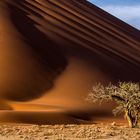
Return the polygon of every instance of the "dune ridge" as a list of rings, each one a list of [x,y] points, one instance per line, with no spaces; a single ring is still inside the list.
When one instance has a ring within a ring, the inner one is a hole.
[[[72,123],[76,117],[80,117],[81,113],[88,119],[92,116],[100,114],[99,116],[107,116],[111,114],[111,109],[115,104],[109,103],[99,107],[90,105],[84,100],[89,90],[95,83],[100,82],[104,84],[111,82],[115,83],[119,81],[129,81],[140,82],[140,32],[136,29],[113,16],[85,0],[5,0],[0,2],[0,54],[0,98],[5,101],[6,107],[12,109],[12,116],[15,110],[16,117],[23,122],[30,111],[38,112],[40,110],[44,110],[47,119],[47,114],[51,109],[55,120],[55,112],[59,112],[63,117],[65,122],[72,114]],[[9,113],[1,112],[2,116],[1,119],[8,116]],[[16,113],[16,111],[22,111],[25,113]],[[37,123],[40,119],[36,119]],[[33,115],[35,113],[29,113]],[[5,110],[5,105],[3,107]]]

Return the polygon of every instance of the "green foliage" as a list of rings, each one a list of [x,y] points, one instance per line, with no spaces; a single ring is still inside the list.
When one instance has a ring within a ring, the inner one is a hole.
[[[134,127],[137,125],[138,121],[139,118],[140,120],[140,85],[137,83],[127,82],[129,83],[123,82],[119,82],[117,86],[110,83],[108,86],[104,86],[100,84],[100,83],[94,86],[88,95],[87,100],[94,103],[98,101],[99,101],[101,104],[103,100],[111,100],[115,101],[118,105],[113,111],[114,116],[115,115],[124,111],[127,116],[129,122],[130,120],[130,125],[133,125],[130,127]]]

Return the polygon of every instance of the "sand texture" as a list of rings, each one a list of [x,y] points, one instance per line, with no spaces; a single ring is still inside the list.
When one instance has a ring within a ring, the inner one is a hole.
[[[3,140],[47,140],[140,140],[140,128],[134,128],[136,129],[129,128],[126,126],[117,125],[113,123],[111,124],[101,124],[81,125],[72,125],[74,124],[68,125],[0,125],[0,139]]]

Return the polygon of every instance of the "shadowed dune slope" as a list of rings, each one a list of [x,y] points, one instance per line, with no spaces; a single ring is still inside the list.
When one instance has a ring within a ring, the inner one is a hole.
[[[9,100],[8,106],[17,111],[37,111],[42,110],[48,113],[52,109],[54,114],[55,112],[59,112],[65,116],[64,112],[72,112],[77,115],[78,112],[85,112],[89,115],[101,112],[105,115],[109,114],[113,104],[110,103],[99,107],[89,105],[84,99],[88,93],[89,89],[96,83],[99,82],[106,84],[110,82],[129,81],[140,82],[140,32],[136,29],[109,14],[90,3],[85,0],[4,0],[0,2],[0,98],[3,100]],[[25,116],[25,113],[15,112],[20,120],[21,117],[22,123]],[[26,101],[26,105],[23,101]]]

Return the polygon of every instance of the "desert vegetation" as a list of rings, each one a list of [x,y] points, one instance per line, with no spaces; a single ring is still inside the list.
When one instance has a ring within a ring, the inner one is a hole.
[[[117,103],[117,107],[113,110],[113,114],[115,115],[119,114],[123,112],[126,119],[128,120],[129,126],[130,127],[134,128],[138,126],[138,122],[140,118],[140,87],[139,83],[127,82],[120,82],[116,85],[114,85],[110,83],[108,86],[103,86],[103,85],[99,83],[94,86],[93,87],[89,93],[87,99],[90,102],[94,102],[92,103],[98,102],[102,103],[105,100],[109,101],[110,100],[111,100]]]

